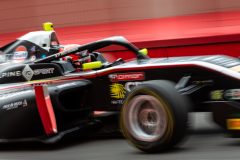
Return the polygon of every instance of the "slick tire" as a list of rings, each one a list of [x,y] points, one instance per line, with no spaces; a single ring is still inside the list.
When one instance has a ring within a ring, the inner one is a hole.
[[[134,146],[142,151],[150,153],[166,151],[166,150],[171,148],[183,140],[186,135],[187,128],[188,112],[190,105],[189,101],[187,97],[179,94],[175,88],[175,84],[169,81],[163,80],[158,80],[154,81],[149,81],[141,85],[136,87],[130,92],[125,101],[122,108],[120,119],[121,130],[126,139]]]

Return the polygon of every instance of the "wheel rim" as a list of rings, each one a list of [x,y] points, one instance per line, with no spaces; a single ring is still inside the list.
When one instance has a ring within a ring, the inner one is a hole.
[[[148,142],[152,142],[161,138],[164,134],[166,132],[168,120],[167,122],[167,115],[163,105],[158,99],[152,96],[148,95],[138,95],[131,99],[127,107],[128,109],[125,123],[131,135],[135,138],[139,140]]]

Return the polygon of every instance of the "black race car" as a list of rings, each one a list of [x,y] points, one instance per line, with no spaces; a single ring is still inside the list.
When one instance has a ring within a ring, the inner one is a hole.
[[[65,134],[87,127],[95,122],[94,111],[115,111],[120,113],[121,129],[126,138],[136,147],[147,152],[154,152],[167,149],[179,143],[186,135],[188,120],[188,112],[209,110],[213,112],[214,121],[237,138],[240,134],[240,87],[239,83],[240,77],[240,63],[239,59],[221,55],[162,58],[149,58],[146,54],[146,50],[140,50],[135,46],[122,37],[112,37],[79,46],[53,54],[44,51],[33,43],[28,43],[26,51],[38,51],[39,57],[34,53],[29,54],[15,52],[18,45],[14,47],[10,44],[3,48],[0,57],[1,62],[0,69],[0,142],[6,142],[28,140],[39,140],[47,142],[52,142],[57,140]],[[98,50],[111,45],[118,45],[126,48],[134,53],[137,59],[124,61],[120,58],[113,62],[108,62]],[[80,58],[73,60],[70,55],[76,55]],[[16,58],[24,58],[24,61],[16,62]]]

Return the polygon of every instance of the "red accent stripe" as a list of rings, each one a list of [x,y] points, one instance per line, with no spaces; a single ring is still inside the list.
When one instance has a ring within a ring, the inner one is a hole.
[[[35,93],[36,97],[37,106],[40,117],[46,134],[49,135],[56,133],[57,133],[57,127],[56,120],[54,112],[51,101],[50,97],[47,91],[47,86],[45,85],[40,85],[38,86],[34,86]]]

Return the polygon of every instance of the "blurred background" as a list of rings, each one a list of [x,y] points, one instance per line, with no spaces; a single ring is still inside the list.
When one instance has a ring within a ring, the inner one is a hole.
[[[99,39],[111,36],[119,35],[124,36],[139,47],[142,48],[148,47],[150,57],[161,57],[204,54],[226,54],[238,57],[240,51],[238,41],[240,40],[239,36],[240,30],[240,0],[144,0],[123,0],[119,1],[115,0],[23,0],[19,1],[15,0],[0,0],[0,47],[8,43],[27,32],[42,29],[42,23],[48,21],[53,22],[61,44],[82,44]]]
[[[83,25],[95,24],[113,22],[132,20],[153,19],[151,18],[169,17],[201,13],[215,12],[231,10],[236,10],[240,8],[240,0],[164,0],[123,0],[119,1],[115,0],[23,0],[19,1],[15,0],[1,0],[0,5],[0,33],[13,32],[27,30],[34,30],[39,29],[40,24],[46,21],[50,21],[54,23],[56,27],[76,26]]]

